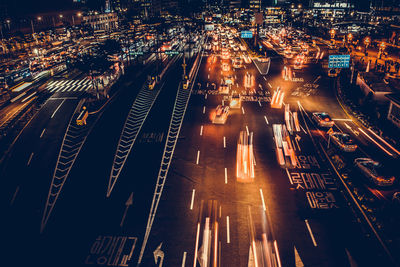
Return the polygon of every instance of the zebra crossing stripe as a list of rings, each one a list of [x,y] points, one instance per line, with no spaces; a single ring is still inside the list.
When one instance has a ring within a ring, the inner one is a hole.
[[[77,82],[78,84],[79,80],[75,80],[71,85],[71,86],[68,91],[68,92],[75,91],[76,86],[77,88]]]

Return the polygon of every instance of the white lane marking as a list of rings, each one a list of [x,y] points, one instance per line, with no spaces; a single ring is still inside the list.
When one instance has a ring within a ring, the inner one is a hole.
[[[208,79],[210,79],[210,75],[208,73]]]
[[[194,201],[195,193],[195,189],[193,189],[192,194],[191,202],[190,206],[190,210],[193,210]]]
[[[199,239],[200,231],[200,223],[198,223],[197,226],[196,240],[195,245],[195,249],[194,260],[193,267],[196,267],[197,266],[198,254]]]
[[[248,135],[249,135],[249,130],[247,124],[246,126],[246,130]]]
[[[11,103],[15,102],[17,100],[23,96],[26,95],[26,92],[24,92],[22,93],[16,97],[10,100]]]
[[[21,102],[25,102],[25,101],[35,95],[37,92],[35,92],[33,93],[22,100]]]
[[[62,105],[63,104],[65,100],[63,100],[56,109],[53,113],[51,117],[52,119],[56,113]]]
[[[45,132],[46,128],[45,127],[41,133],[40,138],[42,138]]]
[[[199,163],[200,151],[201,150],[198,150],[197,155],[196,165],[200,164]]]
[[[203,132],[203,125],[201,125],[200,132],[200,136],[202,136]]]
[[[316,248],[317,246],[317,244],[313,234],[311,228],[307,219],[306,218],[305,222],[310,235],[313,243]]]
[[[277,242],[278,241],[274,240],[274,244],[276,255],[277,255],[278,267],[281,267],[281,264],[279,252],[277,244]]]
[[[400,152],[392,146],[382,138],[369,128],[368,127],[368,131],[370,131],[374,136],[380,140],[394,151],[398,154],[400,155]]]
[[[182,263],[182,267],[185,267],[186,259],[186,253],[187,255],[186,251],[183,252]]]
[[[187,252],[186,251],[183,253],[182,264],[182,265],[180,266],[185,267],[186,258]]]
[[[264,116],[264,117],[265,120],[268,126],[269,122],[266,116]]]
[[[242,108],[242,113],[245,114],[244,108],[242,106],[241,110]]]
[[[16,190],[11,200],[10,205],[12,206],[19,191],[19,188],[21,187],[17,186],[16,189]]]
[[[263,77],[266,82],[267,80],[265,76],[264,75]]]
[[[391,156],[393,156],[393,154],[391,153],[382,146],[371,137],[364,131],[360,128],[358,128],[361,132],[373,142],[386,153]]]
[[[29,160],[28,158],[27,166],[29,166],[34,154],[33,151],[30,155]]]
[[[227,230],[227,242],[229,245],[230,241],[230,227],[229,220],[229,216],[226,216]]]
[[[227,168],[225,168],[225,183],[226,185],[228,181],[227,178]]]
[[[224,135],[223,140],[223,145],[225,149],[226,147],[226,138]]]
[[[285,169],[288,177],[291,184],[293,185],[293,182],[290,174],[287,168]]]
[[[347,121],[352,122],[352,120],[350,119],[344,119],[338,118],[334,118],[331,120],[338,121]]]
[[[219,207],[219,218],[221,218],[222,210],[221,204]]]
[[[205,94],[205,99],[207,99],[208,94]]]
[[[268,85],[271,89],[272,87],[272,86],[269,82]]]
[[[260,192],[263,208],[263,210],[266,211],[266,207],[265,203],[262,189],[260,187]]]
[[[205,114],[205,106],[203,106],[203,114]]]
[[[258,101],[259,106],[262,107],[261,103],[262,102]]]

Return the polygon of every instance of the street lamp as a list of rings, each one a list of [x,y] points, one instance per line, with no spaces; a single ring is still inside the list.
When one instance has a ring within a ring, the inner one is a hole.
[[[334,39],[335,37],[335,33],[336,33],[335,29],[331,29],[329,33],[330,33],[331,37],[331,39]]]
[[[381,57],[384,51],[385,47],[385,43],[383,41],[379,46],[379,59],[381,59]]]
[[[353,36],[350,32],[347,37],[348,37],[348,42],[351,43]]]
[[[370,37],[366,37],[364,40],[365,48],[365,55],[367,53],[367,49],[371,42],[371,41]]]

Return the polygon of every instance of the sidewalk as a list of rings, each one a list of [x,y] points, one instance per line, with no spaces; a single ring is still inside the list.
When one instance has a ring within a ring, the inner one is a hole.
[[[357,121],[365,127],[370,129],[380,136],[388,142],[398,149],[400,148],[400,129],[386,119],[386,113],[382,114],[381,117],[374,119],[368,115],[363,112],[359,104],[354,103],[348,96],[348,91],[352,91],[351,87],[357,86],[355,85],[345,84],[345,80],[349,78],[345,76],[347,76],[344,72],[337,80],[337,82],[334,87],[336,91],[337,99],[342,108],[346,113],[349,116],[357,123]],[[374,108],[372,105],[370,108]]]

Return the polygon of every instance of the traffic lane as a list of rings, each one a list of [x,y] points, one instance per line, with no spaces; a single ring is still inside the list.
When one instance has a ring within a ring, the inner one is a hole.
[[[196,165],[196,155],[206,135],[209,119],[209,107],[203,115],[203,109],[205,102],[203,96],[192,96],[184,121],[166,182],[162,198],[154,224],[151,238],[149,239],[148,252],[152,253],[161,242],[163,243],[162,248],[165,254],[164,264],[167,266],[174,266],[181,265],[184,260],[186,265],[193,264],[197,222],[200,202],[199,197],[201,185],[206,177],[195,174],[201,170],[200,163]],[[146,266],[154,265],[154,259],[149,259]],[[201,155],[201,163],[204,157]],[[203,126],[203,130],[201,133],[201,126]],[[183,255],[186,252],[185,260]],[[207,153],[204,149],[202,153]],[[214,108],[214,104],[210,105]]]
[[[261,175],[260,186],[264,188],[265,198],[270,216],[274,226],[282,261],[286,265],[290,266],[294,261],[294,246],[306,265],[311,264],[320,264],[323,262],[329,262],[330,266],[345,266],[346,261],[345,258],[344,250],[340,251],[336,247],[340,242],[332,242],[330,236],[326,237],[327,233],[333,230],[329,226],[321,225],[319,221],[315,221],[314,218],[306,217],[304,213],[307,209],[307,201],[292,188],[286,173],[277,163],[274,149],[273,134],[270,126],[261,123],[263,120],[263,113],[259,111],[262,109],[255,104],[249,104],[246,109],[248,110],[247,114],[253,118],[249,119],[249,128],[254,130],[254,137],[256,160],[256,175]],[[311,231],[318,241],[316,247],[310,235],[307,225],[305,222],[306,218],[312,227]]]
[[[338,103],[336,96],[333,91],[333,79],[321,77],[318,82],[319,86],[315,95],[311,95],[308,97],[296,98],[298,97],[291,97],[291,104],[296,105],[295,102],[300,101],[301,105],[308,111],[311,117],[312,112],[321,111],[328,112],[336,124],[334,130],[346,132],[352,136],[360,147],[361,152],[363,152],[364,156],[372,157],[388,166],[393,166],[393,159],[392,155],[396,155],[396,152],[384,144],[381,140],[358,123],[354,122],[342,108]]]
[[[26,177],[24,168],[30,165],[32,160],[36,160],[37,156],[41,154],[52,155],[56,158],[58,148],[70,117],[77,103],[76,101],[72,100],[66,101],[62,99],[49,99],[33,119],[22,132],[10,153],[9,159],[4,164],[4,175],[1,176],[6,178],[4,190],[8,191],[5,195],[11,199],[11,196],[14,192],[16,184],[23,181],[22,177]],[[45,150],[40,146],[45,143]],[[46,161],[50,160],[51,156],[47,156]],[[7,179],[7,177],[16,177],[13,179]],[[7,188],[9,183],[12,188]],[[48,166],[51,164],[47,164],[44,166]],[[34,155],[31,157],[32,152]]]
[[[183,132],[191,131],[190,141],[185,133],[185,139],[178,143],[174,160],[179,162],[173,166],[179,170],[174,172],[174,175],[178,175],[191,186],[184,190],[185,200],[187,210],[191,208],[197,216],[201,200],[207,201],[211,199],[217,199],[221,207],[220,225],[219,229],[222,248],[222,264],[232,266],[241,266],[246,264],[250,242],[247,237],[247,207],[258,201],[261,203],[256,190],[249,193],[249,189],[240,185],[236,188],[235,168],[236,164],[236,145],[239,131],[244,128],[243,123],[238,123],[243,116],[240,111],[230,116],[226,125],[211,125],[207,115],[201,123],[207,123],[201,137],[198,131],[200,124],[195,127],[184,127]],[[196,230],[196,225],[191,217],[176,220],[180,223],[183,219],[183,225],[193,225],[187,234],[173,236],[160,240],[165,244],[166,264],[181,263],[184,251],[186,252],[187,262],[193,263],[194,251],[187,251],[188,247],[183,244],[179,249],[170,249],[170,244],[178,244],[181,236],[193,237]],[[197,165],[196,154],[196,149],[192,150],[188,149],[194,139],[202,139],[201,145],[201,155]],[[239,198],[230,194],[237,191],[246,190]],[[168,217],[173,208],[166,208],[165,216],[159,215],[163,218]],[[191,247],[195,248],[195,239],[190,242],[190,238],[185,238],[188,244],[192,243]],[[201,113],[202,102],[198,104],[197,113]],[[227,141],[226,148],[222,145],[224,135]],[[166,225],[163,220],[159,224],[160,229]],[[224,178],[224,171],[227,167],[227,179]],[[184,229],[184,226],[175,226],[175,228]],[[209,97],[208,102],[217,97]],[[195,197],[192,203],[193,189]],[[231,219],[226,222],[226,215]],[[229,120],[237,123],[230,124]],[[168,204],[161,203],[161,207]],[[246,198],[254,198],[247,201]],[[167,230],[172,228],[168,225]],[[230,240],[228,245],[228,235]],[[240,257],[236,257],[239,252]],[[166,197],[169,199],[175,197]]]
[[[65,239],[61,239],[59,240],[56,238],[60,235],[59,230],[66,226],[65,224],[67,224],[72,220],[69,218],[75,218],[75,216],[73,213],[70,217],[65,218],[64,222],[63,220],[64,226],[61,222],[61,226],[59,228],[55,227],[55,231],[53,227],[53,231],[57,232],[53,236],[50,232],[46,238],[41,239],[37,239],[35,243],[34,239],[36,238],[40,238],[40,236],[36,236],[32,238],[30,238],[26,241],[33,243],[32,244],[36,244],[37,250],[32,251],[32,255],[33,254],[41,255],[40,254],[39,250],[42,251],[40,248],[45,248],[43,251],[46,251],[47,248],[49,252],[53,246],[53,244],[58,244],[64,242],[69,237],[68,234],[65,237]],[[56,254],[61,252],[57,251],[53,251],[56,256],[52,257],[48,257],[50,256],[40,258],[40,256],[39,255],[36,259],[35,257],[36,262],[44,262],[44,258],[49,260],[48,264],[52,260],[56,259],[58,254]],[[43,206],[46,199],[45,199],[47,195],[49,181],[44,187],[45,193],[41,195],[43,198],[42,208],[38,208],[37,212],[41,215],[42,211],[41,211]],[[125,94],[123,100],[128,99],[132,95],[133,91],[128,89],[125,89]],[[111,120],[113,122],[118,119],[122,118],[123,119],[120,115],[114,115],[116,114],[112,115]],[[105,136],[100,142],[104,143],[102,144],[106,144],[109,142],[104,142],[104,140],[107,140],[108,136]],[[101,133],[106,133],[110,132],[110,129],[104,129]],[[40,228],[36,228],[34,229],[34,233],[38,233],[39,229]],[[98,150],[98,142],[94,148],[94,151]],[[58,111],[56,115],[55,113],[54,119],[58,118]],[[72,235],[71,236],[71,237],[75,237],[77,236],[70,233],[72,232],[67,232]],[[58,135],[62,138],[63,134],[64,133],[62,133]],[[76,243],[77,238],[76,240],[72,240],[72,243]],[[81,176],[77,179],[81,182]],[[116,106],[119,110],[120,110],[120,106]],[[65,127],[67,126],[67,123],[64,123]],[[56,153],[53,158],[56,159]],[[42,177],[41,173],[38,177]],[[38,219],[38,223],[40,223],[40,219]],[[46,136],[46,132],[45,131],[44,136]],[[50,165],[54,168],[54,165]],[[14,251],[18,252],[18,249]],[[52,253],[48,254],[52,256]],[[60,255],[63,257],[66,255]],[[62,131],[65,132],[65,129]],[[68,185],[68,182],[65,184]],[[115,113],[119,114],[119,112]],[[88,176],[90,177],[90,173]],[[122,122],[121,124],[123,124],[123,121]],[[57,148],[59,148],[58,145]],[[48,224],[51,225],[51,223]],[[70,101],[72,100],[67,100]],[[54,213],[57,214],[59,213]]]
[[[36,241],[40,236],[39,232],[43,206],[45,202],[53,168],[57,155],[62,136],[77,103],[76,101],[70,101],[65,103],[65,107],[59,108],[60,114],[57,114],[57,120],[48,121],[61,102],[53,101],[48,100],[49,106],[45,105],[31,124],[25,129],[13,151],[5,172],[5,177],[12,178],[7,180],[3,187],[6,192],[8,208],[5,223],[8,225],[6,233],[2,236],[11,244],[7,249],[7,254],[6,261],[21,253],[21,242],[33,247],[38,245]],[[30,259],[39,259],[35,253],[29,251]],[[40,138],[41,133],[45,127],[50,130]],[[24,259],[19,259],[21,264],[23,264]]]
[[[143,134],[154,133],[165,133],[168,127],[169,119],[174,101],[178,76],[170,75],[167,79],[166,85],[150,113],[141,131],[134,147],[110,197],[106,198],[106,193],[111,165],[120,133],[120,127],[115,127],[115,131],[110,131],[110,125],[115,125],[116,118],[120,116],[120,109],[121,101],[125,103],[125,97],[121,97],[107,117],[105,121],[96,125],[73,169],[63,190],[62,196],[59,200],[52,218],[46,229],[49,233],[49,238],[45,245],[49,247],[55,236],[60,235],[59,228],[65,228],[64,238],[69,241],[79,240],[79,244],[73,249],[70,263],[83,265],[95,262],[102,256],[92,251],[91,247],[99,236],[121,237],[137,241],[129,262],[136,262],[146,225],[148,213],[153,195],[155,180],[157,175],[162,153],[163,143],[159,142],[147,142],[148,138]],[[111,137],[114,139],[113,145],[104,145],[101,149],[108,149],[101,153],[93,153],[99,150],[98,145]],[[132,205],[127,206],[126,204],[132,193]],[[67,220],[72,217],[77,219],[65,225]],[[179,66],[175,66],[171,73],[177,73]],[[55,252],[55,255],[62,256],[64,252]],[[124,117],[118,121],[123,126]],[[113,254],[109,258],[116,259]]]

